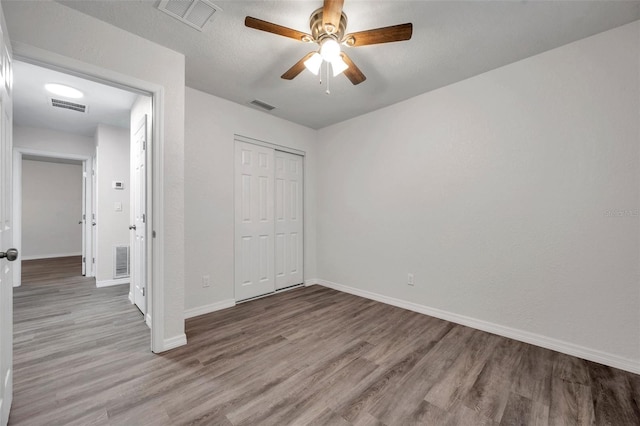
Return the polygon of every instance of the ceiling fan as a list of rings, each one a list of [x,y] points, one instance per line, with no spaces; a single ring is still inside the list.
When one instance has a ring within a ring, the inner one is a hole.
[[[311,35],[306,33],[248,16],[245,20],[245,26],[255,29],[279,35],[304,42],[318,44],[319,50],[310,52],[295,64],[280,77],[291,81],[306,68],[317,75],[324,60],[331,65],[334,77],[343,72],[354,86],[364,81],[366,77],[347,55],[340,50],[340,44],[353,47],[408,40],[412,37],[412,23],[408,23],[353,33],[346,33],[347,17],[342,10],[344,0],[324,0],[324,6],[311,13],[310,22]]]

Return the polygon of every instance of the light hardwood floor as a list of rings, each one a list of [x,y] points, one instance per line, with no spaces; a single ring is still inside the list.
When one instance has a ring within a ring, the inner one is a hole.
[[[128,285],[96,289],[94,280],[81,277],[78,258],[23,262],[23,286],[15,290],[14,397],[10,425],[262,425],[312,424],[343,425],[471,425],[492,424],[515,425],[640,425],[640,376],[318,286],[289,291],[186,321],[188,345],[160,355],[150,353],[149,331],[139,311],[127,301]]]

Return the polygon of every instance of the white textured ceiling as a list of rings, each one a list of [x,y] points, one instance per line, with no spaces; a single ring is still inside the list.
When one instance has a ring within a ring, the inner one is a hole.
[[[281,80],[279,76],[313,48],[309,44],[244,27],[244,18],[248,15],[306,32],[311,11],[322,6],[322,1],[212,1],[223,9],[201,33],[156,9],[157,0],[129,1],[98,0],[66,1],[60,3],[180,52],[186,55],[186,82],[188,86],[242,104],[258,99],[276,107],[271,114],[314,128],[320,128],[397,102],[606,30],[640,19],[640,1],[461,1],[345,0],[344,11],[348,17],[347,33],[408,22],[413,22],[414,33],[411,41],[344,49],[368,78],[364,83],[354,87],[343,75],[331,79],[331,95],[325,94],[316,77],[306,71],[292,81]]]
[[[14,67],[13,116],[15,125],[49,129],[92,137],[98,124],[102,123],[118,127],[129,128],[131,106],[138,95],[116,88],[24,62],[14,61]],[[84,97],[80,99],[67,99],[53,94],[54,98],[85,105],[88,107],[86,114],[75,111],[51,107],[49,99],[52,95],[47,92],[43,86],[47,83],[55,83],[67,85],[76,88],[84,93]]]

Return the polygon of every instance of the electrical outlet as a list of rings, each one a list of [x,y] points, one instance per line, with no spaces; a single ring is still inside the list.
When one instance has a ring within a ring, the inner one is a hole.
[[[408,273],[407,282],[408,285],[410,286],[414,286],[414,274],[412,273]]]
[[[202,287],[205,288],[210,287],[210,276],[208,275],[203,275],[202,278]]]

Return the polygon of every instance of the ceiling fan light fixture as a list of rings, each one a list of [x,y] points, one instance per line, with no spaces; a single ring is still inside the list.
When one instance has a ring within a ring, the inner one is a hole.
[[[331,62],[331,65],[334,78],[335,77],[344,71],[349,67],[347,63],[339,56]]]
[[[340,58],[340,45],[335,39],[331,38],[326,38],[322,43],[320,50],[320,54],[324,60],[328,62],[332,62]]]
[[[308,59],[304,62],[305,67],[311,72],[315,75],[318,75],[323,59],[321,55],[320,54],[316,52]]]

